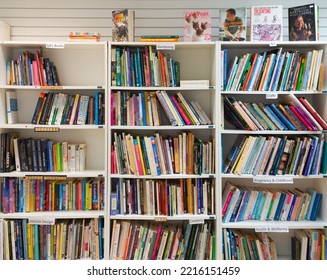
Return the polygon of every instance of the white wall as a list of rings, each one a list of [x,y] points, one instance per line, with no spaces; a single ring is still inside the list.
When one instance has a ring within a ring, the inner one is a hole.
[[[250,5],[279,4],[283,5],[284,13],[284,40],[288,40],[288,27],[287,8],[291,6],[296,6],[302,4],[307,4],[313,2],[299,2],[294,0],[284,1],[269,1],[255,0],[250,1],[230,0],[154,0],[53,0],[0,0],[0,19],[11,26],[11,40],[40,40],[45,41],[66,40],[67,36],[70,31],[98,31],[101,35],[103,40],[111,40],[111,13],[114,9],[123,8],[129,8],[135,10],[136,15],[135,28],[136,42],[141,35],[158,34],[174,34],[182,36],[183,30],[182,28],[183,24],[182,15],[184,10],[193,9],[211,9],[212,13],[212,27],[213,40],[217,40],[219,19],[218,14],[220,8],[246,6],[249,12]],[[318,0],[314,2],[320,6],[320,41],[327,41],[327,5],[325,1]],[[248,25],[251,22],[248,16]]]

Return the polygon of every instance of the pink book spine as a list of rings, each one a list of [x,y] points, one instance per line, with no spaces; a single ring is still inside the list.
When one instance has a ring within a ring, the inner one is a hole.
[[[170,97],[173,103],[177,109],[184,121],[187,125],[191,125],[192,123],[191,121],[184,110],[183,109],[182,107],[175,96],[173,95],[171,96]]]
[[[110,123],[111,125],[115,125],[115,106],[114,97],[115,93],[113,92],[111,92],[111,113],[110,115],[111,119]]]
[[[151,75],[150,64],[149,53],[148,46],[145,46],[144,50],[145,54],[146,67],[145,71],[146,75],[146,84],[147,86],[151,86]]]
[[[228,207],[229,204],[234,192],[232,191],[231,190],[228,194],[227,199],[226,197],[226,202],[224,203],[222,211],[222,217],[224,217],[227,211]]]
[[[134,139],[134,147],[136,158],[138,168],[138,172],[139,174],[137,175],[144,175],[142,165],[140,153],[139,147],[137,141],[137,139]]]
[[[33,79],[33,85],[38,86],[40,86],[40,84],[38,72],[37,65],[36,61],[33,61],[32,63]]]

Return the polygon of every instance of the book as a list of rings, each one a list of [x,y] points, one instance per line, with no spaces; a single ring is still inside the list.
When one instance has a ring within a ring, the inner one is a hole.
[[[318,12],[319,8],[314,2],[313,4],[307,4],[288,8],[288,20],[289,28],[288,26],[289,36],[289,41],[319,41],[319,16]]]
[[[247,11],[245,7],[239,7],[241,8],[236,8],[220,9],[220,13],[219,36],[219,41],[246,41],[247,17]]]
[[[184,32],[184,41],[211,41],[212,37],[211,30],[211,10],[189,10],[183,12],[184,26],[183,28]]]
[[[251,41],[282,41],[283,37],[283,9],[282,5],[263,5],[261,6],[251,6],[251,16],[250,35]]]
[[[115,42],[133,42],[134,40],[134,28],[135,12],[129,9],[120,9],[112,11],[112,41]]]
[[[6,101],[6,95],[4,93],[0,93],[0,124],[7,124],[7,118]]]
[[[6,91],[6,101],[7,119],[7,123],[9,124],[13,124],[18,123],[18,107],[17,92],[13,91]]]

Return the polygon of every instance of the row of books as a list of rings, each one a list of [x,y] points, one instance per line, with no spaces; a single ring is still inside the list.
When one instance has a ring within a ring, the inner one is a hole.
[[[112,174],[119,174],[146,175],[184,174],[209,174],[214,173],[214,141],[204,141],[195,138],[193,132],[182,132],[176,136],[164,136],[157,132],[152,136],[134,136],[130,134],[123,133],[119,134],[115,131],[113,144],[111,148],[112,164]]]
[[[96,32],[84,31],[70,31],[68,35],[68,41],[76,42],[77,41],[87,41],[96,42],[100,41],[101,36],[100,33]]]
[[[162,116],[161,112],[164,112],[171,125],[208,125],[212,123],[211,121],[200,105],[197,101],[187,101],[181,93],[170,95],[165,91],[158,91],[154,92],[142,91],[138,93],[132,93],[128,91],[117,91],[112,93],[111,98],[111,124],[114,125],[149,126],[159,126],[162,122]],[[158,106],[158,100],[161,105],[161,107]]]
[[[71,95],[66,93],[44,92],[40,92],[31,122],[33,124],[45,124],[49,125],[74,124],[80,125],[91,124],[99,125],[104,123],[105,108],[104,107],[104,93],[100,92],[96,92],[94,96],[82,95],[78,93],[74,95]]]
[[[41,138],[25,138],[19,137],[18,132],[8,132],[0,134],[0,152],[1,172],[22,171],[47,172],[48,171],[65,172],[84,171],[86,166],[86,143],[79,143],[57,142],[53,140]]]
[[[162,224],[147,222],[120,220],[113,220],[112,232],[111,234],[110,259],[127,260],[210,260],[215,259],[215,237],[213,227],[213,223],[207,222],[200,224],[174,225]]]
[[[111,56],[111,80],[112,86],[134,86],[138,87],[145,86],[161,86],[174,87],[179,86],[180,80],[180,63],[172,58],[171,58],[169,54],[155,49],[155,46],[149,45],[150,46],[138,47],[140,46],[135,47],[125,46],[127,47],[114,46],[112,47]]]
[[[20,178],[2,177],[0,183],[0,212],[5,213],[52,211],[96,210],[104,210],[104,184],[103,180],[96,178],[85,178],[81,179],[77,178],[71,178],[67,180],[52,180],[32,179]]]
[[[42,86],[59,86],[60,84],[59,78],[56,67],[52,61],[48,58],[43,56],[42,48],[35,50],[35,54],[27,50],[18,53],[18,56],[16,60],[11,60],[6,62],[6,81],[7,85]]]
[[[321,91],[323,84],[323,75],[324,71],[322,62],[323,50],[311,50],[306,53],[302,53],[298,50],[294,51],[287,51],[283,52],[283,48],[282,47],[269,51],[250,53],[234,57],[230,66],[228,63],[228,50],[223,50],[222,56],[223,60],[223,67],[222,79],[223,77],[222,89],[228,91],[317,91]]]
[[[3,224],[1,228],[3,232],[1,243],[3,246],[3,255],[0,255],[0,259],[9,260],[64,260],[89,259],[96,260],[103,259],[104,244],[103,237],[103,231],[104,223],[103,218],[96,218],[92,219],[74,219],[56,220],[54,224],[47,224],[45,225],[32,223],[26,219],[6,219],[0,220]]]
[[[293,236],[292,234],[291,241],[291,254],[292,260],[325,260],[327,255],[326,237],[323,231],[318,229],[306,229],[302,230],[297,230]]]
[[[277,253],[275,241],[266,233],[249,233],[242,231],[238,229],[223,229],[222,233],[223,241],[223,255],[225,260],[277,260]]]
[[[253,136],[239,135],[234,145],[226,158],[224,169],[224,173],[263,175],[300,175],[304,176],[313,175],[326,174],[327,156],[327,140],[326,135],[314,136],[315,135],[305,136],[296,136],[292,137],[286,136]]]
[[[223,192],[223,203],[222,214],[223,222],[236,222],[249,220],[272,221],[301,221],[306,220],[315,221],[320,210],[322,199],[322,194],[314,189],[312,188],[308,188],[304,191],[298,188],[290,189],[272,189],[243,186],[236,185],[230,182],[226,182]]]
[[[197,179],[161,180],[131,179],[120,179],[112,184],[111,195],[111,215],[123,214],[128,215],[136,214],[143,215],[160,215],[169,216],[182,215],[187,213],[192,214],[200,214],[211,215],[215,214],[215,206],[214,199],[215,195],[214,188],[214,184],[212,179],[205,179]]]
[[[233,97],[224,96],[224,107],[226,111],[226,118],[230,120],[237,128],[248,130],[297,130],[320,131],[327,129],[327,123],[315,110],[305,97],[299,97],[291,94],[286,97],[284,102],[276,104],[277,103],[265,104],[267,103],[243,102]]]

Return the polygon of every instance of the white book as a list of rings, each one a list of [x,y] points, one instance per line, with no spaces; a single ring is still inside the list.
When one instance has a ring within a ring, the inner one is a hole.
[[[7,115],[6,111],[7,113],[6,104],[6,96],[2,91],[0,94],[0,124],[7,124]]]
[[[81,125],[85,125],[86,123],[87,114],[88,110],[89,100],[89,96],[85,95],[82,95],[80,98],[80,100],[78,110],[77,124]]]
[[[18,107],[17,92],[13,91],[6,91],[6,102],[7,116],[7,120],[8,124],[13,124],[18,123]]]
[[[57,106],[56,104],[57,109],[57,112],[54,124],[56,125],[60,125],[61,123],[62,116],[63,112],[66,102],[67,94],[61,93],[60,92],[57,101]]]
[[[15,161],[16,171],[19,172],[21,171],[20,163],[19,152],[18,142],[18,138],[14,138],[13,143],[14,147],[14,151]],[[0,229],[1,231],[1,227]]]
[[[85,171],[86,165],[86,143],[83,143],[79,144],[79,171]]]

